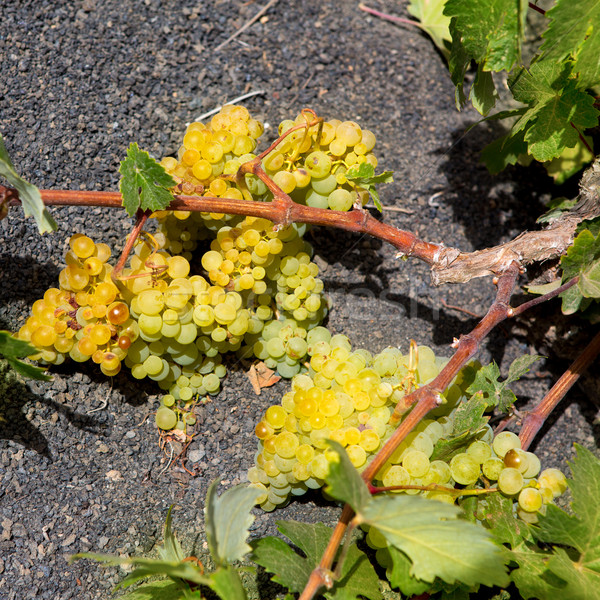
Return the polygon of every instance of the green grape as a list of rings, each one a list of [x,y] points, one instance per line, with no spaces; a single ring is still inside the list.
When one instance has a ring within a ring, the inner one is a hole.
[[[528,470],[529,466],[529,459],[527,453],[519,448],[513,448],[508,450],[504,456],[503,462],[506,467],[516,468],[518,470],[522,473],[524,473]]]
[[[407,436],[407,442],[411,449],[420,451],[424,454],[429,458],[433,453],[433,443],[430,437],[422,432]]]
[[[155,421],[158,428],[165,430],[170,430],[176,427],[178,421],[177,416],[175,412],[169,408],[165,407],[161,407],[156,411]]]
[[[479,477],[480,473],[480,463],[467,453],[462,453],[454,456],[451,460],[450,465],[450,469],[452,477],[456,482],[462,485],[471,485],[475,483]]]
[[[382,481],[383,486],[387,487],[398,486],[405,486],[410,484],[411,476],[405,468],[399,465],[391,465],[384,473],[381,481]]]
[[[402,465],[404,467],[411,477],[421,477],[425,475],[429,469],[430,463],[428,456],[419,450],[410,450],[403,456]]]
[[[541,468],[541,464],[539,459],[534,453],[530,452],[526,452],[527,462],[527,468],[522,474],[525,479],[530,479],[536,477],[539,473]]]
[[[330,192],[327,198],[327,204],[330,209],[345,212],[351,209],[355,201],[355,196],[349,191],[341,187]]]
[[[509,450],[517,448],[520,449],[521,445],[518,436],[511,432],[503,431],[495,436],[492,447],[498,457],[503,458]]]
[[[277,454],[283,458],[289,459],[296,456],[296,452],[299,446],[298,436],[288,431],[283,431],[276,436],[275,443],[275,447]]]
[[[497,480],[500,474],[505,467],[504,462],[500,459],[496,457],[491,457],[484,461],[481,467],[484,476],[493,481]]]
[[[541,472],[537,480],[539,485],[543,488],[550,489],[554,498],[555,498],[564,494],[568,487],[566,477],[560,470],[553,468],[548,468]]]
[[[275,405],[268,408],[265,414],[264,419],[273,429],[280,429],[284,426],[287,413],[283,407]]]
[[[543,503],[542,495],[538,489],[530,487],[526,487],[521,490],[519,494],[518,501],[519,507],[523,510],[530,513],[539,511],[542,507]]]
[[[274,358],[278,358],[282,357],[285,353],[285,345],[282,339],[278,337],[273,337],[266,342],[266,350],[269,356]]]
[[[491,447],[486,443],[480,440],[471,443],[465,452],[470,456],[479,464],[481,464],[491,457],[492,451]]]
[[[220,386],[220,380],[218,376],[214,373],[210,373],[205,375],[203,379],[203,386],[207,391],[208,393],[213,394],[219,390]]]
[[[320,151],[316,151],[309,154],[306,158],[304,163],[304,167],[313,178],[322,178],[327,176],[331,170],[332,160],[325,152]]]
[[[349,445],[346,449],[348,456],[354,467],[359,468],[363,466],[366,462],[367,456],[365,449],[358,445]]]
[[[498,478],[498,488],[504,495],[512,496],[520,492],[524,484],[523,476],[517,469],[508,467],[503,469]]]
[[[432,473],[436,473],[437,483],[444,484],[448,483],[452,476],[450,466],[446,462],[439,460],[433,460],[430,464],[429,470],[426,476],[430,475]]]
[[[334,175],[330,173],[324,177],[320,178],[313,177],[310,183],[312,189],[316,192],[322,195],[327,195],[333,192],[337,185],[336,179]]]

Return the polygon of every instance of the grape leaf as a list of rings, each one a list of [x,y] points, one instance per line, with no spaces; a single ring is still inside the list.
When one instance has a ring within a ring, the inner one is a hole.
[[[454,455],[464,451],[472,442],[481,437],[481,433],[474,433],[469,431],[465,431],[459,434],[452,435],[448,438],[440,438],[436,443],[430,460],[441,460],[448,462]],[[484,419],[481,423],[485,424],[488,419]]]
[[[529,371],[531,365],[542,357],[535,355],[525,355],[516,359],[511,363],[506,380],[499,382],[500,371],[496,363],[493,362],[480,369],[476,372],[475,379],[471,385],[466,389],[467,393],[474,394],[478,392],[482,392],[488,404],[488,408],[497,406],[501,412],[507,412],[516,400],[516,396],[508,386],[519,379],[523,375]]]
[[[531,528],[527,523],[517,518],[513,511],[513,500],[500,494],[490,494],[478,499],[478,508],[484,514],[481,520],[490,531],[499,544],[507,544],[512,548],[518,547],[525,541],[532,541]]]
[[[481,393],[475,393],[467,400],[461,401],[454,413],[452,433],[447,437],[440,438],[435,444],[431,460],[442,460],[448,462],[452,457],[465,449],[470,443],[483,436],[483,428],[490,418],[482,416],[490,405]],[[465,373],[472,374],[474,378],[478,372],[474,369],[468,369]]]
[[[577,310],[586,308],[590,304],[585,302],[586,297],[598,297],[593,295],[600,279],[600,273],[598,263],[600,259],[600,233],[596,236],[588,229],[584,229],[575,237],[573,245],[568,248],[566,253],[561,259],[561,267],[563,271],[562,282],[566,283],[575,277],[580,276],[579,282],[561,294],[563,302],[562,309],[564,314],[571,314]]]
[[[218,497],[216,491],[219,483],[216,479],[209,487],[206,498],[205,509],[206,533],[211,555],[217,565],[223,566],[230,562],[241,559],[252,549],[246,542],[248,535],[248,529],[254,521],[254,517],[250,512],[261,493],[258,489],[244,485],[239,485],[229,489]]]
[[[573,208],[577,202],[577,199],[568,199],[563,197],[559,197],[550,200],[546,206],[547,212],[545,213],[536,220],[537,223],[550,223],[561,217],[566,212]],[[529,290],[535,286],[528,286]],[[538,293],[537,291],[532,293]],[[557,284],[557,286],[561,284]]]
[[[401,592],[408,597],[417,596],[431,589],[431,584],[417,579],[410,574],[412,563],[405,554],[393,546],[387,547],[392,560],[392,565],[387,574],[388,579],[392,587],[400,589]]]
[[[448,583],[461,582],[468,585],[484,584],[489,586],[496,585],[504,586],[508,582],[502,550],[492,541],[492,537],[484,528],[458,518],[462,511],[456,506],[421,497],[393,495],[373,498],[354,519],[359,522],[375,527],[384,535],[389,543],[404,552],[412,562],[411,576],[431,583],[437,576]]]
[[[277,524],[279,531],[304,553],[305,557],[299,555],[281,539],[272,537],[262,538],[253,542],[253,550],[252,559],[273,575],[272,580],[286,587],[292,592],[299,592],[303,590],[313,569],[318,565],[333,530],[322,524],[308,524],[292,521],[279,521]],[[329,600],[355,600],[361,596],[373,600],[382,600],[378,576],[364,553],[352,543],[344,560],[340,579],[334,582],[334,587],[322,594]]]
[[[576,600],[598,600],[600,596],[600,462],[591,451],[576,444],[577,455],[570,465],[573,478],[569,482],[573,499],[571,506],[573,514],[569,514],[554,505],[548,505],[546,514],[539,517],[539,526],[532,530],[536,538],[542,542],[553,545],[552,551],[542,552],[536,548],[523,547],[512,554],[519,566],[512,575],[525,599],[534,597],[543,600],[553,600],[560,597]],[[568,552],[566,547],[573,549]]]
[[[479,65],[475,79],[470,91],[469,99],[476,110],[483,115],[487,115],[494,106],[498,97],[491,72],[484,71],[481,65]]]
[[[159,557],[163,560],[167,561],[178,562],[184,559],[183,551],[179,542],[171,530],[172,510],[174,505],[170,505],[165,522],[163,537],[163,545],[158,550]]]
[[[331,461],[329,464],[329,472],[326,478],[327,486],[325,491],[334,498],[349,504],[355,512],[360,511],[364,505],[370,501],[371,497],[368,488],[356,469],[352,464],[344,448],[337,442],[330,440],[327,442],[333,450],[339,455],[339,461]]]
[[[120,189],[123,199],[123,205],[130,216],[134,216],[138,209],[155,211],[166,209],[174,198],[168,188],[175,186],[176,182],[165,170],[160,164],[150,157],[148,153],[139,149],[137,143],[132,143],[127,151],[127,158],[121,161],[119,170],[121,174]]]
[[[484,71],[492,71],[511,70],[514,64],[520,61],[526,14],[528,4],[526,0],[481,0],[477,2],[470,0],[448,0],[443,13],[452,18],[451,29],[453,40],[459,40],[470,60],[474,58]],[[456,51],[453,43],[453,52]]]
[[[52,377],[46,373],[45,369],[25,362],[19,359],[38,353],[38,349],[26,341],[16,338],[7,331],[0,331],[0,357],[3,357],[15,371],[23,376],[28,378],[47,381],[52,380]]]
[[[57,229],[57,225],[45,206],[38,188],[21,178],[16,171],[6,149],[2,135],[0,133],[0,176],[4,177],[8,182],[10,186],[14,187],[18,192],[25,216],[32,216],[36,222],[39,233],[51,232]]]
[[[247,600],[247,596],[241,581],[238,570],[231,567],[220,568],[210,574],[211,582],[210,588],[217,593],[222,600]]]
[[[524,139],[528,144],[528,152],[536,159],[543,162],[560,156],[565,148],[575,146],[579,139],[578,128],[582,130],[597,125],[599,112],[594,108],[594,97],[580,89],[578,81],[571,76],[572,64],[557,62],[553,60],[541,60],[532,64],[529,70],[522,68],[510,77],[509,85],[516,100],[529,105],[529,109],[514,126],[513,131],[525,131]]]
[[[420,21],[420,26],[432,39],[435,44],[445,57],[447,58],[449,54],[449,47],[451,39],[449,28],[450,18],[443,14],[444,6],[447,0],[411,0],[407,9],[409,13]]]
[[[181,583],[166,579],[142,584],[134,590],[118,597],[121,600],[182,600],[185,596],[183,595],[185,588]],[[201,600],[199,594],[197,599]]]
[[[542,35],[545,41],[541,47],[541,51],[546,58],[550,58],[556,61],[570,56],[574,52],[574,71],[578,73],[578,77],[581,88],[592,88],[600,82],[600,37],[597,32],[600,25],[600,0],[579,0],[575,2],[568,0],[557,0],[554,6],[546,12],[546,16],[550,21],[548,28]]]
[[[481,159],[491,174],[496,174],[500,172],[508,166],[516,164],[521,156],[527,154],[527,144],[524,139],[526,131],[522,130],[516,132],[512,131],[488,144],[481,152]]]
[[[139,557],[124,557],[94,553],[79,553],[71,557],[72,561],[84,558],[91,559],[109,566],[122,566],[135,567],[132,572],[116,586],[115,590],[123,587],[127,587],[142,579],[153,576],[166,576],[178,580],[183,580],[200,585],[211,586],[211,579],[203,575],[198,567],[191,562],[175,562]]]
[[[368,191],[377,209],[381,212],[382,208],[380,201],[378,192],[375,186],[381,183],[388,183],[393,182],[393,173],[388,170],[377,175],[374,174],[374,167],[367,163],[360,163],[350,167],[345,174],[346,179],[354,183],[358,186]]]
[[[565,148],[559,157],[555,158],[544,164],[548,174],[553,177],[555,183],[559,185],[563,183],[572,176],[577,173],[587,164],[593,160],[594,154],[588,149],[593,147],[593,139],[589,136],[582,136],[586,143],[579,139],[573,148]]]

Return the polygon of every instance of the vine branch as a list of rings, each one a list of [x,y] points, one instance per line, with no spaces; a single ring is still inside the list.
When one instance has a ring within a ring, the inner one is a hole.
[[[542,400],[525,418],[519,435],[522,448],[527,450],[538,432],[549,415],[579,378],[595,360],[600,353],[600,331],[553,386]]]

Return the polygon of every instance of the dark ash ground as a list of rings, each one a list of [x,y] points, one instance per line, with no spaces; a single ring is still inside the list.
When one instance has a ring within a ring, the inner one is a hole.
[[[219,51],[213,50],[257,12],[262,4],[219,0],[69,2],[0,0],[0,130],[19,173],[42,188],[117,190],[119,164],[132,140],[158,158],[175,152],[187,121],[247,91],[265,90],[245,105],[272,127],[307,106],[324,116],[356,120],[376,133],[381,167],[396,171],[396,182],[382,190],[383,204],[404,210],[384,212],[386,222],[417,232],[422,238],[469,250],[496,244],[533,225],[544,197],[572,193],[553,189],[543,171],[514,169],[494,179],[477,162],[477,153],[494,134],[483,127],[463,133],[478,115],[457,113],[445,64],[428,39],[418,31],[373,20],[348,1],[276,2],[261,20]],[[222,393],[202,409],[198,434],[190,448],[188,466],[199,473],[196,477],[167,466],[150,413],[157,405],[156,390],[121,373],[112,383],[90,366],[65,365],[56,369],[53,383],[0,383],[0,588],[5,599],[105,599],[123,574],[85,561],[68,566],[67,556],[85,550],[125,554],[148,552],[159,539],[168,505],[177,503],[174,525],[189,546],[203,530],[202,511],[207,484],[219,477],[225,486],[243,481],[254,456],[253,428],[263,410],[286,390],[284,381],[256,397],[243,371],[233,365]],[[349,335],[354,345],[376,351],[392,344],[407,350],[411,337],[447,355],[452,338],[471,329],[477,320],[442,305],[450,303],[482,315],[493,297],[492,283],[482,280],[458,287],[430,288],[426,266],[413,261],[398,263],[391,248],[364,237],[315,229],[311,236],[333,304],[328,327]],[[18,329],[33,301],[55,284],[68,235],[81,231],[118,249],[132,221],[121,211],[53,209],[60,228],[56,235],[39,237],[33,223],[16,210],[0,224],[0,328]],[[483,359],[495,358],[505,368],[520,352],[547,352],[551,356],[517,387],[525,406],[538,400],[566,367],[564,341],[534,346],[520,333],[532,327],[543,334],[556,316],[540,310],[537,322],[501,328],[490,336],[482,353]],[[574,442],[597,448],[596,408],[579,392],[573,390],[552,419],[536,448],[546,465],[566,467]],[[273,514],[257,514],[252,536],[275,533],[275,519],[335,522],[339,511],[314,495]]]

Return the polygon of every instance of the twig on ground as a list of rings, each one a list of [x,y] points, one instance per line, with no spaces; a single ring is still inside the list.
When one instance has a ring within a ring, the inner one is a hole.
[[[276,0],[269,0],[269,2],[255,15],[241,27],[237,30],[223,42],[217,46],[214,50],[215,52],[220,50],[230,42],[242,33],[253,24],[272,6],[278,1]]]
[[[224,106],[232,105],[245,100],[251,97],[258,95],[263,95],[267,92],[264,90],[256,90],[242,95],[235,98],[227,102],[221,106],[219,106],[197,117],[196,120],[200,122],[209,117],[213,115],[218,113]]]

